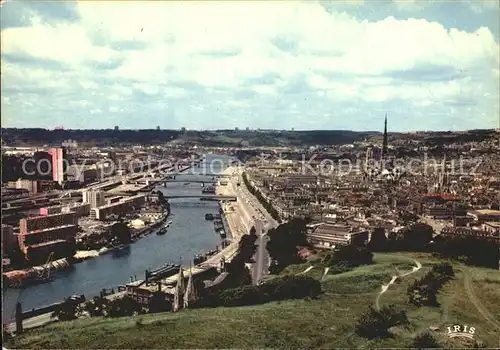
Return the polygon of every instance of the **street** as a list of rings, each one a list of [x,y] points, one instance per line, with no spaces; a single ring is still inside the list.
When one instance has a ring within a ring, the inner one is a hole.
[[[268,241],[268,236],[262,233],[256,241],[257,249],[254,259],[255,263],[253,267],[252,275],[253,283],[256,285],[261,281],[263,277],[267,275],[268,271],[269,263],[269,255],[266,248],[266,245]]]
[[[253,264],[252,277],[254,284],[258,284],[260,280],[267,275],[270,262],[270,258],[266,246],[268,240],[267,231],[278,226],[278,222],[272,217],[257,199],[257,198],[248,191],[242,177],[243,169],[239,168],[237,170],[237,180],[240,186],[237,186],[238,197],[242,199],[241,205],[246,217],[253,220],[255,227],[257,219],[263,222],[262,228],[262,232],[257,232],[258,238],[256,242],[257,249],[254,257],[255,263]],[[233,180],[230,185],[233,186]],[[247,208],[249,209],[250,213],[248,213]]]

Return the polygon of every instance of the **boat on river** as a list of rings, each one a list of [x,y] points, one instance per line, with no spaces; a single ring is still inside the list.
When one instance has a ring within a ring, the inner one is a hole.
[[[3,277],[4,285],[13,288],[24,288],[33,285],[47,283],[52,281],[51,268],[59,269],[69,267],[71,266],[67,259],[62,259],[51,261],[55,253],[51,253],[48,258],[46,263],[42,266],[35,266],[31,268],[22,270],[14,270],[3,273]]]
[[[167,233],[167,227],[165,226],[161,228],[155,233],[158,235],[163,235]]]

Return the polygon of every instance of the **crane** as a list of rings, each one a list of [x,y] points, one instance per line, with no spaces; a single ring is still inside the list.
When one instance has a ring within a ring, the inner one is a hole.
[[[37,279],[42,280],[49,280],[50,278],[50,272],[52,259],[54,255],[54,252],[51,252],[49,255],[45,264],[42,271],[38,273]]]

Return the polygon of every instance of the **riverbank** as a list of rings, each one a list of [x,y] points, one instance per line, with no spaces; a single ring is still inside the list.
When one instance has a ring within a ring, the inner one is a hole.
[[[221,185],[219,182],[216,186],[216,194],[220,195],[237,197],[237,202],[221,202],[222,215],[223,215],[228,226],[228,229],[231,233],[231,243],[218,253],[208,259],[200,265],[211,265],[218,264],[224,256],[225,262],[229,262],[237,252],[238,246],[242,236],[250,231],[250,224],[247,220],[241,219],[245,216],[240,203],[241,198],[238,198],[237,192],[233,186],[236,178],[234,175],[236,168],[234,167],[227,167],[221,174],[231,176],[225,185]]]

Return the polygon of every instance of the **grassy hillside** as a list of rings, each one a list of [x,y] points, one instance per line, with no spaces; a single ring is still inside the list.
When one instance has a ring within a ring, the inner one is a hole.
[[[439,296],[440,308],[418,308],[407,304],[406,288],[410,281],[425,274],[436,260],[427,255],[411,254],[376,254],[374,265],[361,267],[353,271],[337,275],[323,277],[324,267],[317,263],[290,266],[282,274],[296,274],[302,272],[309,266],[315,266],[306,274],[322,280],[324,293],[318,300],[300,300],[268,303],[260,306],[190,310],[181,312],[149,315],[118,319],[91,319],[55,324],[29,331],[7,345],[11,348],[230,348],[264,347],[269,348],[403,347],[408,346],[415,335],[433,325],[467,324],[476,327],[476,339],[491,347],[498,346],[498,332],[495,323],[500,323],[500,272],[493,270],[467,267],[463,265],[453,264],[457,275],[455,279],[445,285]],[[369,305],[374,303],[381,289],[381,284],[386,284],[397,271],[406,270],[413,264],[410,258],[415,258],[424,265],[421,270],[393,285],[378,299],[381,305],[393,303],[407,310],[411,325],[410,329],[392,329],[393,338],[369,341],[354,334],[354,325],[358,316]],[[466,275],[471,278],[473,295],[484,309],[486,315],[479,312],[466,287]],[[439,337],[442,344],[459,347],[467,344],[453,343],[443,335]]]

